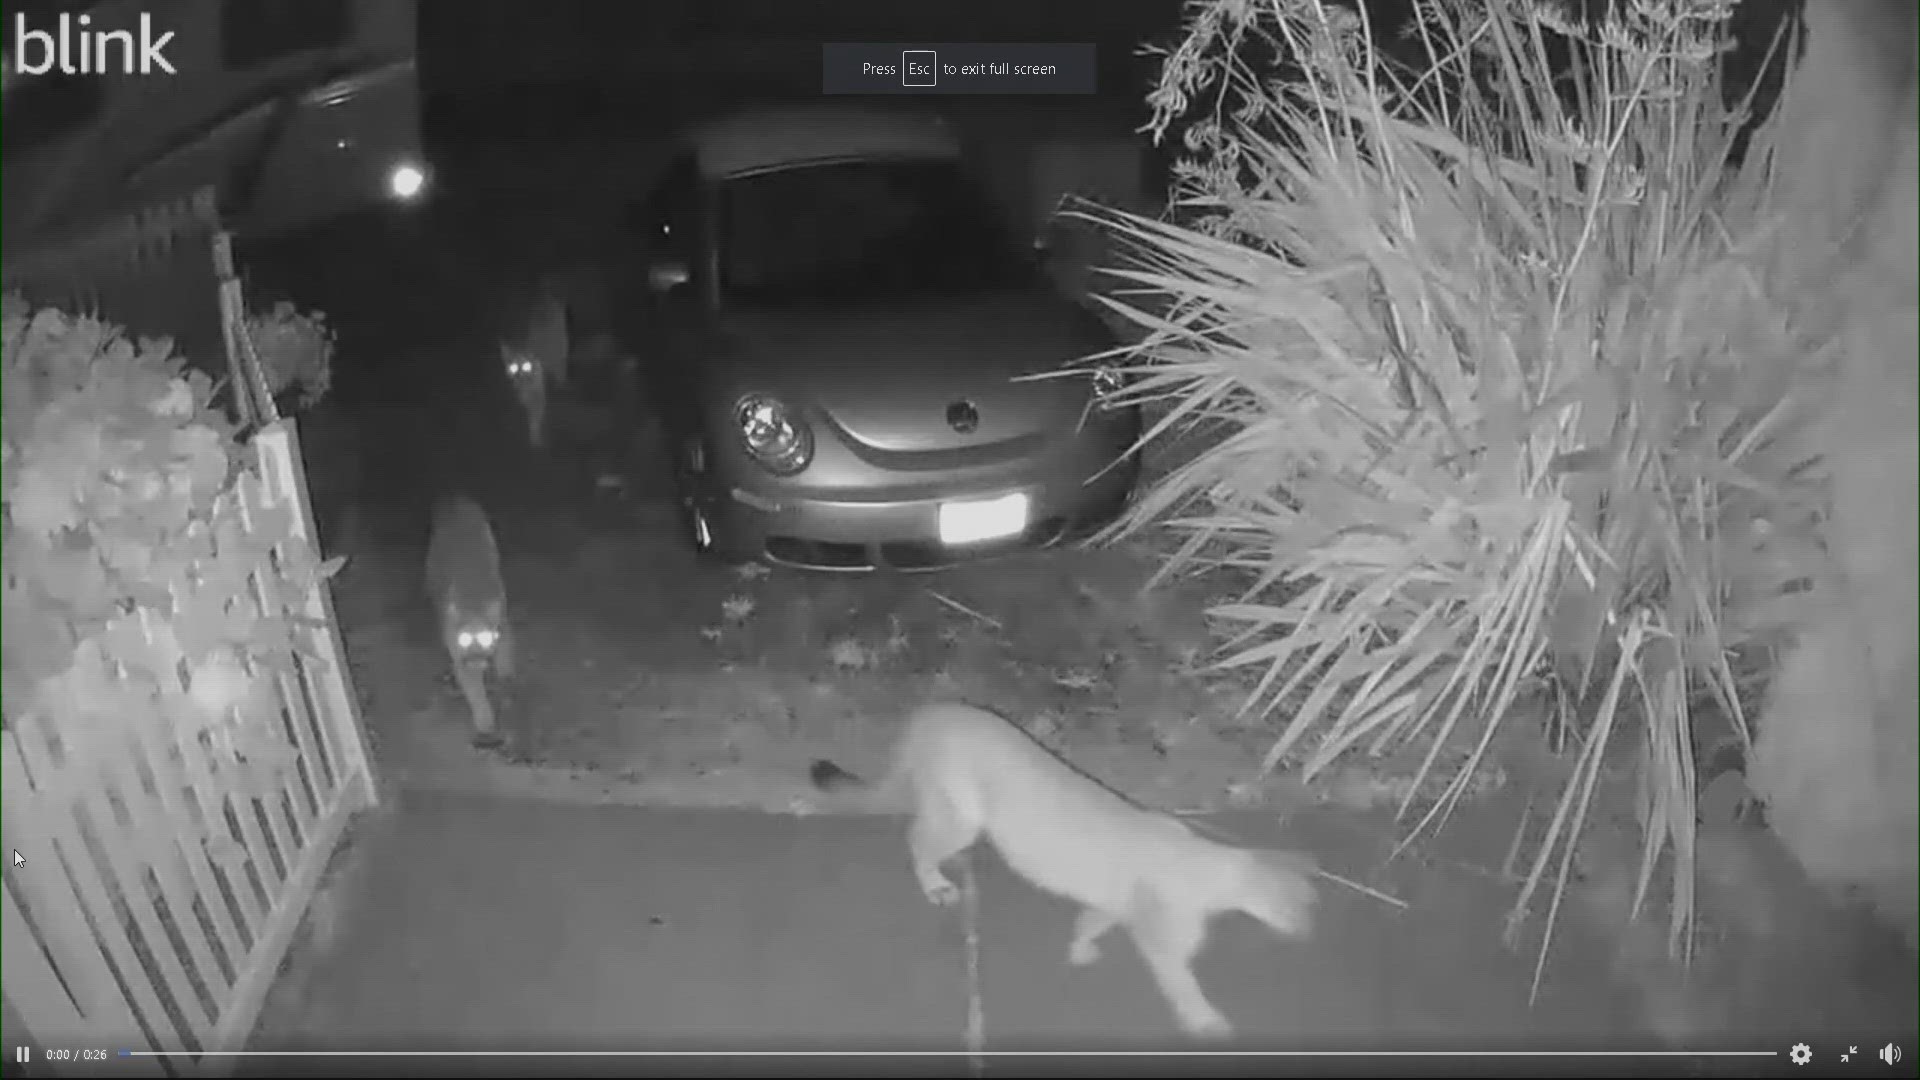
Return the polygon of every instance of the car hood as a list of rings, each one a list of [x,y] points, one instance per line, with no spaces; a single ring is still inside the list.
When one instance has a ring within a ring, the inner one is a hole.
[[[919,452],[975,446],[1071,431],[1088,403],[1089,383],[1079,377],[1015,383],[1019,376],[1048,371],[1107,347],[1099,322],[1064,298],[1024,293],[902,302],[817,305],[787,309],[730,308],[725,321],[727,339],[714,372],[735,391],[763,390],[779,394],[862,443],[883,451]],[[978,425],[966,432],[949,422],[949,409],[969,402]]]

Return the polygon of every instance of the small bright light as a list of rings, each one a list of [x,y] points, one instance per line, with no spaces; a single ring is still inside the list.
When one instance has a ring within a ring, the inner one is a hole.
[[[422,170],[412,165],[403,165],[395,168],[390,174],[388,180],[389,191],[397,198],[407,200],[415,198],[424,188],[426,177]]]

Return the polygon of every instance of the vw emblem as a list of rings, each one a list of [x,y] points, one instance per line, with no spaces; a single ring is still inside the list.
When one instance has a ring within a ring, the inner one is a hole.
[[[962,400],[950,404],[946,411],[946,419],[951,428],[961,434],[971,433],[977,429],[979,422],[979,415],[975,406],[970,401]]]

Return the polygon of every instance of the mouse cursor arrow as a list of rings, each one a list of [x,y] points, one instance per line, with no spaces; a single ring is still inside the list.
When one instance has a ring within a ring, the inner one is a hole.
[[[24,866],[25,859],[15,848],[11,854],[11,859],[12,865],[16,868]]]

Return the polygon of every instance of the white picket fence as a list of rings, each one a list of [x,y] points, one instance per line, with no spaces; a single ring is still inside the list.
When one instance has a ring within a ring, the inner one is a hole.
[[[253,595],[263,615],[294,614],[301,651],[290,674],[259,670],[267,724],[283,727],[289,751],[268,770],[222,739],[182,736],[164,715],[13,716],[0,736],[0,804],[8,863],[5,869],[3,978],[6,1000],[40,1048],[93,1048],[144,1055],[111,1067],[177,1075],[227,1072],[235,1058],[200,1055],[241,1048],[251,1031],[273,978],[348,819],[378,797],[326,584],[295,591],[266,558],[253,573]],[[276,421],[255,436],[259,471],[244,474],[234,493],[244,520],[276,508],[291,514],[296,534],[316,543],[297,443],[290,425]]]

